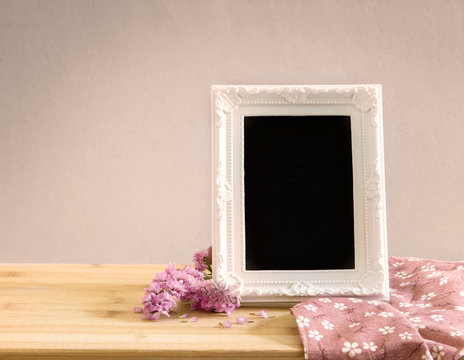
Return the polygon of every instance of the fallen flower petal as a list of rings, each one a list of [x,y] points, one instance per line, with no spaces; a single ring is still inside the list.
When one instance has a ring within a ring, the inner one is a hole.
[[[198,322],[198,318],[195,316],[191,318],[190,321],[191,322]]]
[[[133,309],[135,313],[143,313],[143,309],[140,307],[134,307]]]
[[[180,315],[179,318],[188,318],[189,316],[189,314],[182,314],[184,315]]]
[[[238,325],[242,325],[243,324],[248,323],[249,319],[248,321],[248,318],[241,316],[240,316],[236,318],[236,322]]]
[[[265,319],[268,318],[275,318],[275,315],[267,315],[266,310],[262,310],[258,313],[249,313],[249,314],[254,316],[258,316]]]
[[[231,328],[232,324],[229,320],[227,320],[222,323],[219,324],[225,328]]]

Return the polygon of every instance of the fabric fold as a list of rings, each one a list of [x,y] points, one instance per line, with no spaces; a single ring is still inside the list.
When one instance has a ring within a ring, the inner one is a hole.
[[[290,310],[295,317],[303,344],[305,359],[335,360],[340,359],[449,360],[457,360],[464,356],[464,262],[449,262],[412,258],[403,258],[390,256],[389,260],[390,282],[390,302],[341,297],[310,298],[297,305]]]

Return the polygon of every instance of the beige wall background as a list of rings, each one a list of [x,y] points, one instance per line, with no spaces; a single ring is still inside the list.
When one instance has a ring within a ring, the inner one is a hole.
[[[231,1],[204,1],[0,0],[0,262],[146,263],[189,262],[194,249],[207,247],[211,242],[210,84],[328,84],[381,83],[383,88],[389,250],[391,254],[446,259],[464,259],[464,1],[427,0]]]

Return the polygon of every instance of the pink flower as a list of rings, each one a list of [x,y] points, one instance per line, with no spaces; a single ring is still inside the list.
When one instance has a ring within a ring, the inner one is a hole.
[[[266,310],[262,309],[264,310],[259,311],[258,315],[262,318],[268,318],[268,316],[266,312]]]
[[[192,301],[192,309],[197,310],[202,309],[206,311],[224,312],[229,314],[235,310],[235,308],[240,307],[240,298],[233,289],[228,289],[213,281],[207,282],[201,287],[196,290],[199,290],[186,299]]]
[[[194,256],[195,269],[189,266],[177,270],[174,264],[169,264],[168,268],[163,272],[156,274],[154,278],[146,289],[142,301],[143,308],[139,307],[134,307],[134,312],[143,313],[142,318],[152,320],[159,320],[162,315],[169,317],[171,312],[177,305],[177,301],[181,300],[190,301],[192,310],[202,309],[208,311],[223,312],[229,314],[240,306],[240,296],[236,293],[235,289],[226,288],[213,281],[205,281],[211,279],[212,268],[211,267],[211,261],[212,247],[207,250],[201,250],[196,252]],[[194,317],[189,321],[194,322],[198,321],[198,317]],[[187,318],[189,314],[183,314],[180,318]],[[202,272],[207,269],[210,273]]]
[[[236,322],[238,325],[242,325],[243,324],[248,323],[249,319],[248,321],[248,318],[241,316],[240,316],[236,318]]]
[[[232,324],[229,320],[227,320],[222,323],[219,324],[221,325],[225,328],[231,328]]]
[[[170,317],[169,313],[177,306],[177,301],[176,297],[169,292],[164,291],[159,293],[151,292],[147,291],[143,299],[144,310],[143,313],[143,318],[153,320],[159,320],[161,314]]]
[[[193,257],[193,261],[196,270],[201,271],[209,270],[211,273],[212,255],[212,247],[210,247],[206,250],[198,250],[194,253]]]
[[[143,308],[143,319],[155,320],[159,320],[161,315],[168,317],[170,312],[177,306],[177,301],[194,293],[205,284],[204,275],[191,267],[187,266],[182,269],[176,269],[174,264],[169,264],[168,268],[163,272],[156,274],[154,278],[147,289],[145,289],[145,294],[142,300]],[[142,308],[134,308],[134,312],[140,312]]]

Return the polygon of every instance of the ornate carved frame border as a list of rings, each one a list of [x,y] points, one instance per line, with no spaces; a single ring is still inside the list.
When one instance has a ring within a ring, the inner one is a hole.
[[[237,287],[244,302],[295,302],[309,296],[360,296],[369,298],[388,299],[388,267],[386,226],[381,85],[303,86],[222,86],[212,86],[213,151],[213,272],[215,280],[225,285]],[[243,117],[248,114],[286,114],[349,114],[352,120],[355,220],[355,244],[356,270],[299,271],[245,271],[245,245],[243,147]]]

